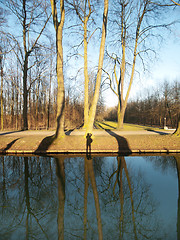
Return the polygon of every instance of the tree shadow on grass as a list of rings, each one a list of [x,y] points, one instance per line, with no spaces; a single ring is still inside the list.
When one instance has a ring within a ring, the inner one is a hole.
[[[38,147],[35,151],[35,154],[44,153],[47,151],[52,144],[57,138],[56,139],[56,135],[52,135],[52,136],[45,137],[41,142]]]
[[[46,137],[42,140],[38,147],[35,151],[35,154],[38,154],[45,153],[49,148],[55,140],[59,138],[58,136],[59,134],[59,130],[61,130],[61,126],[60,126],[62,118],[63,118],[64,109],[65,105],[65,99],[63,99],[63,103],[62,104],[60,113],[58,115],[56,120],[57,124],[56,131],[54,135]]]
[[[65,135],[69,135],[67,136],[71,135],[71,134],[75,129],[76,128],[65,131]]]
[[[101,128],[105,130],[108,129],[102,126],[103,125],[110,128],[108,130],[112,129],[116,129],[117,128],[106,123],[98,121],[96,121],[96,124]]]
[[[118,145],[118,155],[127,155],[125,156],[132,154],[132,152],[128,144],[127,140],[123,137],[110,130],[105,129],[105,130],[107,133],[115,138],[116,138]]]
[[[20,132],[23,132],[23,130],[18,130],[20,131],[13,131],[0,133],[0,135],[3,135],[1,136],[6,135]]]
[[[56,136],[56,134],[49,136],[44,138],[39,145],[35,152],[37,154],[42,153],[40,152],[44,153],[48,150],[53,143],[54,141],[58,139]],[[66,137],[67,136],[71,135],[71,133],[76,129],[72,129],[65,132]]]
[[[20,139],[21,138],[16,138],[18,139],[15,139],[11,142],[8,144],[7,145],[5,148],[1,149],[1,151],[5,151],[9,150],[16,141]]]
[[[156,133],[160,135],[169,135],[169,133],[159,131],[151,129],[146,128],[145,130]]]

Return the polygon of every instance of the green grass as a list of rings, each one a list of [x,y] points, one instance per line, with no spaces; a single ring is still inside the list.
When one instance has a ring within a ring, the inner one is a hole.
[[[130,124],[124,123],[123,129],[121,130],[126,131],[135,131],[150,130],[158,130],[158,128],[143,126],[142,125]],[[110,121],[106,121],[100,122],[101,121],[97,121],[96,120],[95,125],[98,129],[102,129],[113,130],[117,129],[117,122]]]

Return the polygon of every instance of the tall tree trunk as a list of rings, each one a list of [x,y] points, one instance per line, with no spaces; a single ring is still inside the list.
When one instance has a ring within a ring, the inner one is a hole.
[[[63,33],[63,29],[65,17],[64,0],[60,0],[60,13],[61,11],[60,19],[60,23],[58,20],[57,14],[56,1],[55,0],[51,0],[51,6],[53,18],[54,26],[56,33],[56,44],[57,64],[57,70],[56,68],[57,74],[58,91],[57,96],[57,105],[56,130],[56,135],[55,133],[56,138],[63,136],[64,136],[64,117],[65,111],[64,113],[65,105],[65,93],[64,84],[63,65],[63,48],[62,41]]]
[[[180,134],[180,114],[178,117],[177,126],[176,130],[174,134],[179,136]]]
[[[27,108],[28,104],[27,105],[28,99],[27,80],[28,65],[28,61],[29,53],[27,51],[27,45],[26,40],[27,28],[26,19],[27,21],[26,10],[26,0],[23,0],[23,15],[24,13],[23,20],[23,38],[24,56],[23,74],[23,130],[28,130],[28,121],[27,112],[28,112]]]
[[[35,128],[37,131],[38,127],[38,107],[39,103],[38,105],[39,97],[39,95],[40,81],[37,83],[36,92],[36,97],[35,112]]]
[[[19,97],[17,89],[16,92],[16,98],[15,96],[16,100],[16,121],[15,125],[17,126],[15,126],[17,131],[18,127],[18,122],[19,108],[19,102],[18,104]],[[18,83],[18,80],[17,81]]]
[[[58,84],[57,103],[57,115],[56,119],[57,123],[56,128],[56,137],[59,137],[64,135],[64,118],[65,100],[65,92],[64,85],[63,66],[63,57],[62,38],[62,29],[58,29],[57,36],[57,80]]]
[[[16,99],[16,104],[17,102],[16,109],[16,116],[15,129],[18,130],[18,116],[19,112],[18,107],[18,94],[17,92]]]
[[[84,87],[84,128],[86,128],[88,124],[89,105],[88,96],[89,98],[89,92],[88,88],[89,84],[88,67],[87,49],[87,44],[88,46],[87,39],[87,20],[89,19],[85,19],[84,26],[84,80],[85,78]]]
[[[3,71],[2,62],[1,65],[1,94],[0,99],[1,97],[0,101],[1,99],[1,130],[5,129],[4,128],[4,124],[3,111]]]
[[[103,19],[102,32],[100,48],[99,55],[98,71],[97,74],[95,90],[93,99],[91,107],[89,113],[88,123],[86,131],[86,133],[92,133],[95,116],[96,112],[97,104],[99,98],[99,94],[101,81],[102,72],[104,56],[105,45],[107,25],[108,7],[108,0],[104,0],[104,8]]]
[[[118,109],[117,114],[118,122],[117,129],[119,130],[123,129],[123,124],[124,120],[125,110],[123,107],[120,107],[120,103],[118,103]]]
[[[27,79],[28,63],[28,57],[26,53],[25,59],[23,71],[23,130],[28,130],[28,114],[27,116],[28,110],[28,96],[27,83]]]
[[[13,83],[12,85],[12,90],[11,103],[11,127],[13,130],[14,116],[14,94]]]
[[[126,63],[126,29],[124,28],[125,24],[125,4],[122,4],[121,7],[122,8],[121,11],[122,12],[121,19],[121,27],[122,25],[121,32],[121,37],[122,55],[122,59],[120,67],[120,77],[118,85],[118,96],[120,108],[118,114],[118,128],[119,130],[123,128],[124,114],[125,113],[124,106],[124,83],[125,79]]]
[[[50,127],[50,113],[51,99],[51,87],[52,77],[52,73],[50,72],[50,80],[49,93],[48,100],[47,115],[47,131]],[[50,71],[53,71],[52,70],[52,60],[51,62],[51,67]]]

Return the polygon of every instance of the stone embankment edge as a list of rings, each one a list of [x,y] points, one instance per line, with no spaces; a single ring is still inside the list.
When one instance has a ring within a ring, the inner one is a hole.
[[[89,153],[88,153],[84,150],[69,150],[71,151],[63,150],[50,150],[42,151],[44,150],[39,151],[27,150],[0,150],[0,154],[4,155],[8,154],[7,155],[41,155],[60,154],[66,154],[64,155],[77,154],[81,155],[88,154],[106,154],[104,155],[110,154],[108,155],[115,154],[125,155],[138,154],[179,154],[180,152],[180,150],[170,150],[166,149],[162,150],[163,149],[157,150],[144,150],[139,149],[135,150],[123,150],[119,151],[111,150],[94,150]]]

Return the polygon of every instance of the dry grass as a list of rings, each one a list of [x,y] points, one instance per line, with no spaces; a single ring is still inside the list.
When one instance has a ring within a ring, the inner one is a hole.
[[[166,151],[167,153],[171,150],[180,150],[180,138],[176,136],[170,135],[131,135],[121,136],[116,134],[112,135],[106,135],[94,136],[91,146],[91,151],[96,153],[105,152],[112,153],[130,152],[136,150],[140,152],[147,151]],[[21,134],[18,138],[18,135],[7,136],[0,136],[0,150],[5,151],[10,153],[13,151],[31,151],[32,153],[49,152],[62,152],[67,153],[71,152],[86,153],[86,139],[82,134],[81,136],[75,135],[66,136],[60,139],[56,139],[52,136],[38,135],[38,130],[37,133],[33,135],[28,136],[28,134],[24,135]]]

